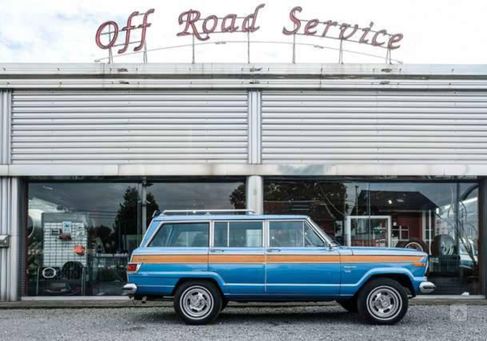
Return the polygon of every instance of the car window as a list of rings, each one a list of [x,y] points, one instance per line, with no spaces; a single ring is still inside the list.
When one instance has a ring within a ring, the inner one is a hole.
[[[263,233],[262,222],[248,221],[250,222],[216,222],[214,228],[214,247],[262,247]]]
[[[228,231],[229,227],[228,226],[228,222],[215,222],[214,227],[214,246],[217,247],[228,247]]]
[[[208,247],[209,235],[209,224],[200,222],[196,223],[167,223],[162,225],[149,245],[151,247]]]
[[[270,247],[319,247],[324,246],[323,241],[309,225],[302,221],[271,221],[269,224],[269,243]]]
[[[309,224],[305,222],[304,225],[304,231],[305,237],[304,239],[305,245],[303,246],[308,247],[324,247],[325,245],[324,241],[320,238],[316,232]]]

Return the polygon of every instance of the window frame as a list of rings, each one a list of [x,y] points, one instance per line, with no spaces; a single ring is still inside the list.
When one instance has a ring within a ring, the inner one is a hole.
[[[314,224],[310,223],[309,219],[267,219],[266,222],[266,248],[278,249],[283,248],[290,248],[288,249],[295,248],[293,249],[300,248],[306,248],[310,249],[314,248],[331,247],[331,243],[326,239],[324,237],[317,229]],[[317,236],[323,243],[323,246],[298,246],[300,247],[292,246],[294,247],[286,246],[284,247],[270,246],[270,222],[298,222],[303,223],[303,226],[307,225]]]
[[[210,248],[223,249],[238,249],[245,248],[249,249],[264,248],[266,247],[266,231],[267,221],[264,219],[240,219],[236,220],[232,219],[221,219],[216,220],[212,220],[210,227]],[[214,246],[214,241],[215,233],[214,229],[216,223],[227,223],[228,234],[227,235],[227,242],[229,239],[230,223],[234,223],[251,222],[260,222],[262,231],[261,236],[261,246],[248,247],[218,246]]]
[[[165,221],[161,222],[155,231],[150,237],[145,245],[146,248],[164,248],[168,249],[170,248],[185,249],[183,248],[190,249],[197,248],[201,249],[210,247],[212,234],[211,235],[212,226],[211,221],[207,220],[182,220],[180,221]],[[164,228],[164,225],[173,224],[192,224],[190,223],[198,224],[204,223],[208,224],[208,245],[201,247],[190,247],[186,246],[182,247],[168,246],[151,246],[151,244],[154,239],[162,228]]]

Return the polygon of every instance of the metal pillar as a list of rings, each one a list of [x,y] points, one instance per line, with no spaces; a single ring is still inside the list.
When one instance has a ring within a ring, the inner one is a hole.
[[[487,296],[487,178],[483,178],[480,182],[479,191],[479,270],[481,289],[481,294]]]
[[[10,146],[11,124],[12,93],[10,91],[0,91],[0,164],[10,164],[10,153],[11,155]]]
[[[262,124],[261,111],[261,91],[250,90],[248,93],[248,164],[261,164],[261,145],[262,135],[261,128]]]
[[[262,134],[261,129],[261,91],[250,90],[248,94],[248,164],[259,164],[262,162],[261,157],[262,152],[261,147]],[[252,210],[259,214],[263,213],[263,178],[260,176],[255,175],[247,177],[246,193],[247,209]]]
[[[246,189],[246,193],[247,209],[255,211],[258,215],[263,213],[263,177],[255,175],[247,177]]]
[[[141,204],[142,208],[141,212],[142,230],[142,236],[145,235],[148,226],[147,225],[147,180],[145,176],[142,181],[141,192],[140,194],[141,198]]]
[[[0,247],[0,301],[14,301],[19,299],[20,293],[20,279],[21,257],[20,248],[21,250],[21,231],[19,201],[20,203],[20,180],[17,178],[6,177],[0,179],[0,235],[8,237],[8,242]]]

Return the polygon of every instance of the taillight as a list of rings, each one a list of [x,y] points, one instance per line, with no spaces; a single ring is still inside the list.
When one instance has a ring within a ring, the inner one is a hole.
[[[128,263],[127,266],[127,272],[137,272],[140,266],[140,263]]]

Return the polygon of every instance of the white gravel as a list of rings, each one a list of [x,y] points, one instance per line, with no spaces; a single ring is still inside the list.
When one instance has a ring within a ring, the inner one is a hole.
[[[316,340],[320,339],[347,340],[475,340],[487,340],[487,305],[470,306],[462,305],[453,305],[411,306],[408,313],[401,323],[394,326],[374,326],[363,324],[357,315],[346,313],[339,306],[286,307],[228,307],[214,324],[205,326],[187,326],[179,321],[170,307],[100,309],[10,309],[0,310],[0,340],[141,340],[288,340]]]

